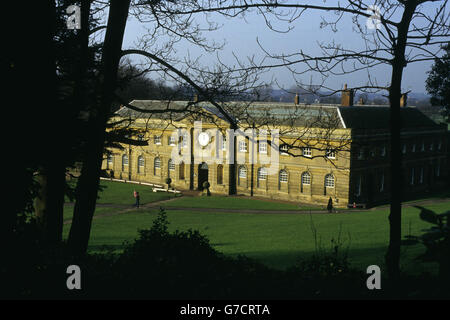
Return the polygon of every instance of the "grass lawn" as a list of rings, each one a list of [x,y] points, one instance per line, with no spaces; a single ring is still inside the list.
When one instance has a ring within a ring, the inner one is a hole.
[[[110,181],[104,180],[100,180],[100,185],[103,191],[99,191],[99,198],[96,203],[103,204],[128,204],[131,206],[135,201],[133,194],[134,190],[138,191],[140,195],[140,203],[143,204],[169,199],[174,197],[174,193],[158,192],[153,192],[150,186],[128,183]],[[70,201],[67,198],[66,201]]]
[[[383,268],[385,254],[389,240],[388,207],[372,211],[354,212],[348,211],[336,214],[299,214],[291,212],[299,209],[297,204],[280,203],[237,197],[214,196],[210,197],[183,197],[164,204],[167,210],[170,231],[179,230],[196,229],[207,236],[214,247],[225,254],[234,256],[241,254],[257,259],[275,268],[285,268],[294,264],[298,257],[313,254],[317,246],[327,249],[331,249],[331,240],[340,238],[343,249],[348,249],[349,258],[352,265],[365,270],[368,265],[376,264]],[[98,218],[93,221],[89,250],[96,251],[106,245],[120,251],[125,241],[132,242],[138,235],[138,229],[150,228],[158,210],[141,208],[132,210],[126,213]],[[97,207],[96,214],[123,210],[123,205],[132,204],[132,193],[134,188],[141,192],[144,203],[174,197],[165,193],[153,193],[149,187],[128,184],[116,182],[102,181],[107,187],[100,193],[101,203],[111,203],[122,204],[121,208]],[[423,229],[431,226],[419,219],[419,210],[413,207],[404,207],[402,213],[402,231],[404,236],[410,234],[419,235]],[[425,270],[435,271],[435,265],[420,263],[412,260],[425,249],[420,245],[403,247],[401,260],[404,264],[404,268],[412,272],[419,272]],[[196,212],[194,208],[215,208],[273,210],[286,210],[283,214],[262,213],[214,212]],[[422,206],[440,213],[450,209],[450,201],[426,204]],[[64,226],[64,233],[66,237],[71,224]],[[171,210],[172,207],[193,208],[184,210]],[[64,218],[72,214],[70,209]],[[316,231],[316,241],[312,229]]]
[[[72,219],[73,215],[73,211],[74,207],[73,205],[66,205],[64,206],[64,210],[63,217],[64,221],[71,219]],[[94,215],[109,213],[117,212],[118,209],[117,208],[105,207],[97,207],[94,213]]]
[[[201,196],[199,197],[181,197],[164,205],[168,208],[173,207],[196,208],[206,208],[229,209],[236,209],[269,210],[279,210],[283,211],[286,210],[290,211],[307,210],[321,210],[325,209],[321,207],[305,206],[300,207],[297,203],[281,203],[235,196]]]
[[[348,249],[350,262],[357,267],[363,269],[372,264],[383,266],[388,240],[389,229],[386,211],[339,214],[258,214],[226,213],[211,213],[174,210],[167,209],[171,230],[178,230],[196,229],[207,235],[214,247],[225,254],[234,255],[242,254],[259,260],[274,268],[285,268],[295,263],[298,257],[312,254],[316,247],[312,227],[316,230],[318,245],[326,249],[331,248],[331,239],[341,239],[343,249]],[[107,217],[94,220],[91,238],[89,245],[90,251],[98,251],[104,244],[120,251],[124,241],[132,241],[138,236],[137,229],[149,228],[157,214],[157,210],[139,210],[135,212]],[[406,207],[403,211],[403,235],[412,234],[420,234],[421,229],[429,226],[418,218],[419,209]],[[413,259],[423,251],[423,246],[417,245],[402,248],[402,259],[406,269],[415,272],[431,270],[435,267],[431,264],[412,263]],[[441,212],[448,209],[449,203],[434,205],[428,205],[427,208]],[[64,231],[68,232],[67,224]]]

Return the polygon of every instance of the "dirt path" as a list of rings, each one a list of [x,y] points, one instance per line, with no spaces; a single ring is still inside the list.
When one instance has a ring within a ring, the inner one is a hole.
[[[180,198],[181,197],[177,197],[175,198],[169,199],[143,204],[138,208],[136,208],[133,206],[121,204],[97,204],[97,207],[105,207],[112,208],[123,209],[123,210],[107,213],[98,214],[94,214],[93,219],[101,218],[104,217],[117,215],[125,213],[133,212],[138,212],[143,209],[148,209],[160,207],[162,203],[163,204]],[[72,218],[68,219],[67,219],[62,223],[66,224],[70,224],[72,222]],[[73,203],[66,203],[66,205],[73,205]]]
[[[212,208],[179,207],[166,207],[166,210],[179,211],[213,212],[232,213],[264,214],[342,214],[358,212],[367,212],[380,211],[388,209],[390,205],[385,205],[367,209],[338,209],[336,212],[330,213],[326,210],[267,210],[245,209]],[[180,197],[164,200],[144,204],[139,207],[141,208],[130,207],[130,205],[114,204],[97,204],[97,207],[105,207],[123,209],[121,210],[109,213],[105,213],[94,215],[93,219],[117,215],[127,213],[135,213],[145,209],[154,209],[163,206],[163,204],[179,199]],[[446,202],[450,201],[450,198],[439,198],[435,199],[431,199],[412,201],[402,205],[403,208],[408,207],[432,204]],[[63,224],[70,224],[73,219],[66,219]],[[73,203],[68,203],[68,205],[73,205]]]

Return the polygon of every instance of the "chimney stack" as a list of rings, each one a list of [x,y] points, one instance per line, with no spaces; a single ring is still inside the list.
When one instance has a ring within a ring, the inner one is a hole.
[[[298,92],[295,96],[294,101],[295,105],[298,105],[299,103],[299,97]]]
[[[347,84],[344,85],[344,90],[342,91],[341,98],[341,106],[353,106],[354,93],[352,89],[348,90],[347,88]]]
[[[400,101],[400,107],[406,107],[407,105],[407,93],[403,93],[405,94],[401,94]]]

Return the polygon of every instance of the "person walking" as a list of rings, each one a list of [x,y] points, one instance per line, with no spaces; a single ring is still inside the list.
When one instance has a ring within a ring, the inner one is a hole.
[[[137,207],[138,209],[140,205],[140,202],[139,204],[140,200],[139,191],[138,193],[135,189],[134,191],[135,205],[133,205]]]
[[[333,202],[331,197],[330,197],[328,202],[327,209],[329,213],[331,213],[333,209]]]

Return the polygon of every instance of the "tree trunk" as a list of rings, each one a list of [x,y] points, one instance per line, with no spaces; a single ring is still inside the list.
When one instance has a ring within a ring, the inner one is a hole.
[[[38,198],[36,198],[35,207],[36,216],[42,232],[43,238],[47,244],[56,245],[62,241],[63,221],[65,186],[65,170],[64,161],[57,163],[49,163],[46,167],[42,169],[38,179],[41,186],[40,192]],[[61,159],[55,158],[59,161]]]
[[[110,5],[107,27],[102,55],[101,92],[100,104],[96,110],[90,114],[88,138],[80,176],[78,182],[76,200],[72,224],[68,240],[69,246],[75,255],[82,255],[86,253],[90,235],[92,219],[95,209],[103,154],[106,125],[110,114],[114,91],[116,86],[118,65],[121,55],[121,49],[130,2],[130,0],[111,0]]]
[[[402,126],[402,121],[400,113],[400,106],[401,86],[403,70],[405,66],[405,50],[409,26],[413,15],[418,4],[414,1],[406,3],[402,19],[398,27],[398,33],[397,42],[394,46],[394,58],[392,62],[392,71],[390,88],[389,92],[390,110],[390,159],[391,195],[389,222],[390,226],[389,243],[388,249],[385,258],[388,275],[391,279],[396,280],[400,274],[400,264],[401,230],[401,209],[403,180],[402,167],[401,140],[400,134]]]

